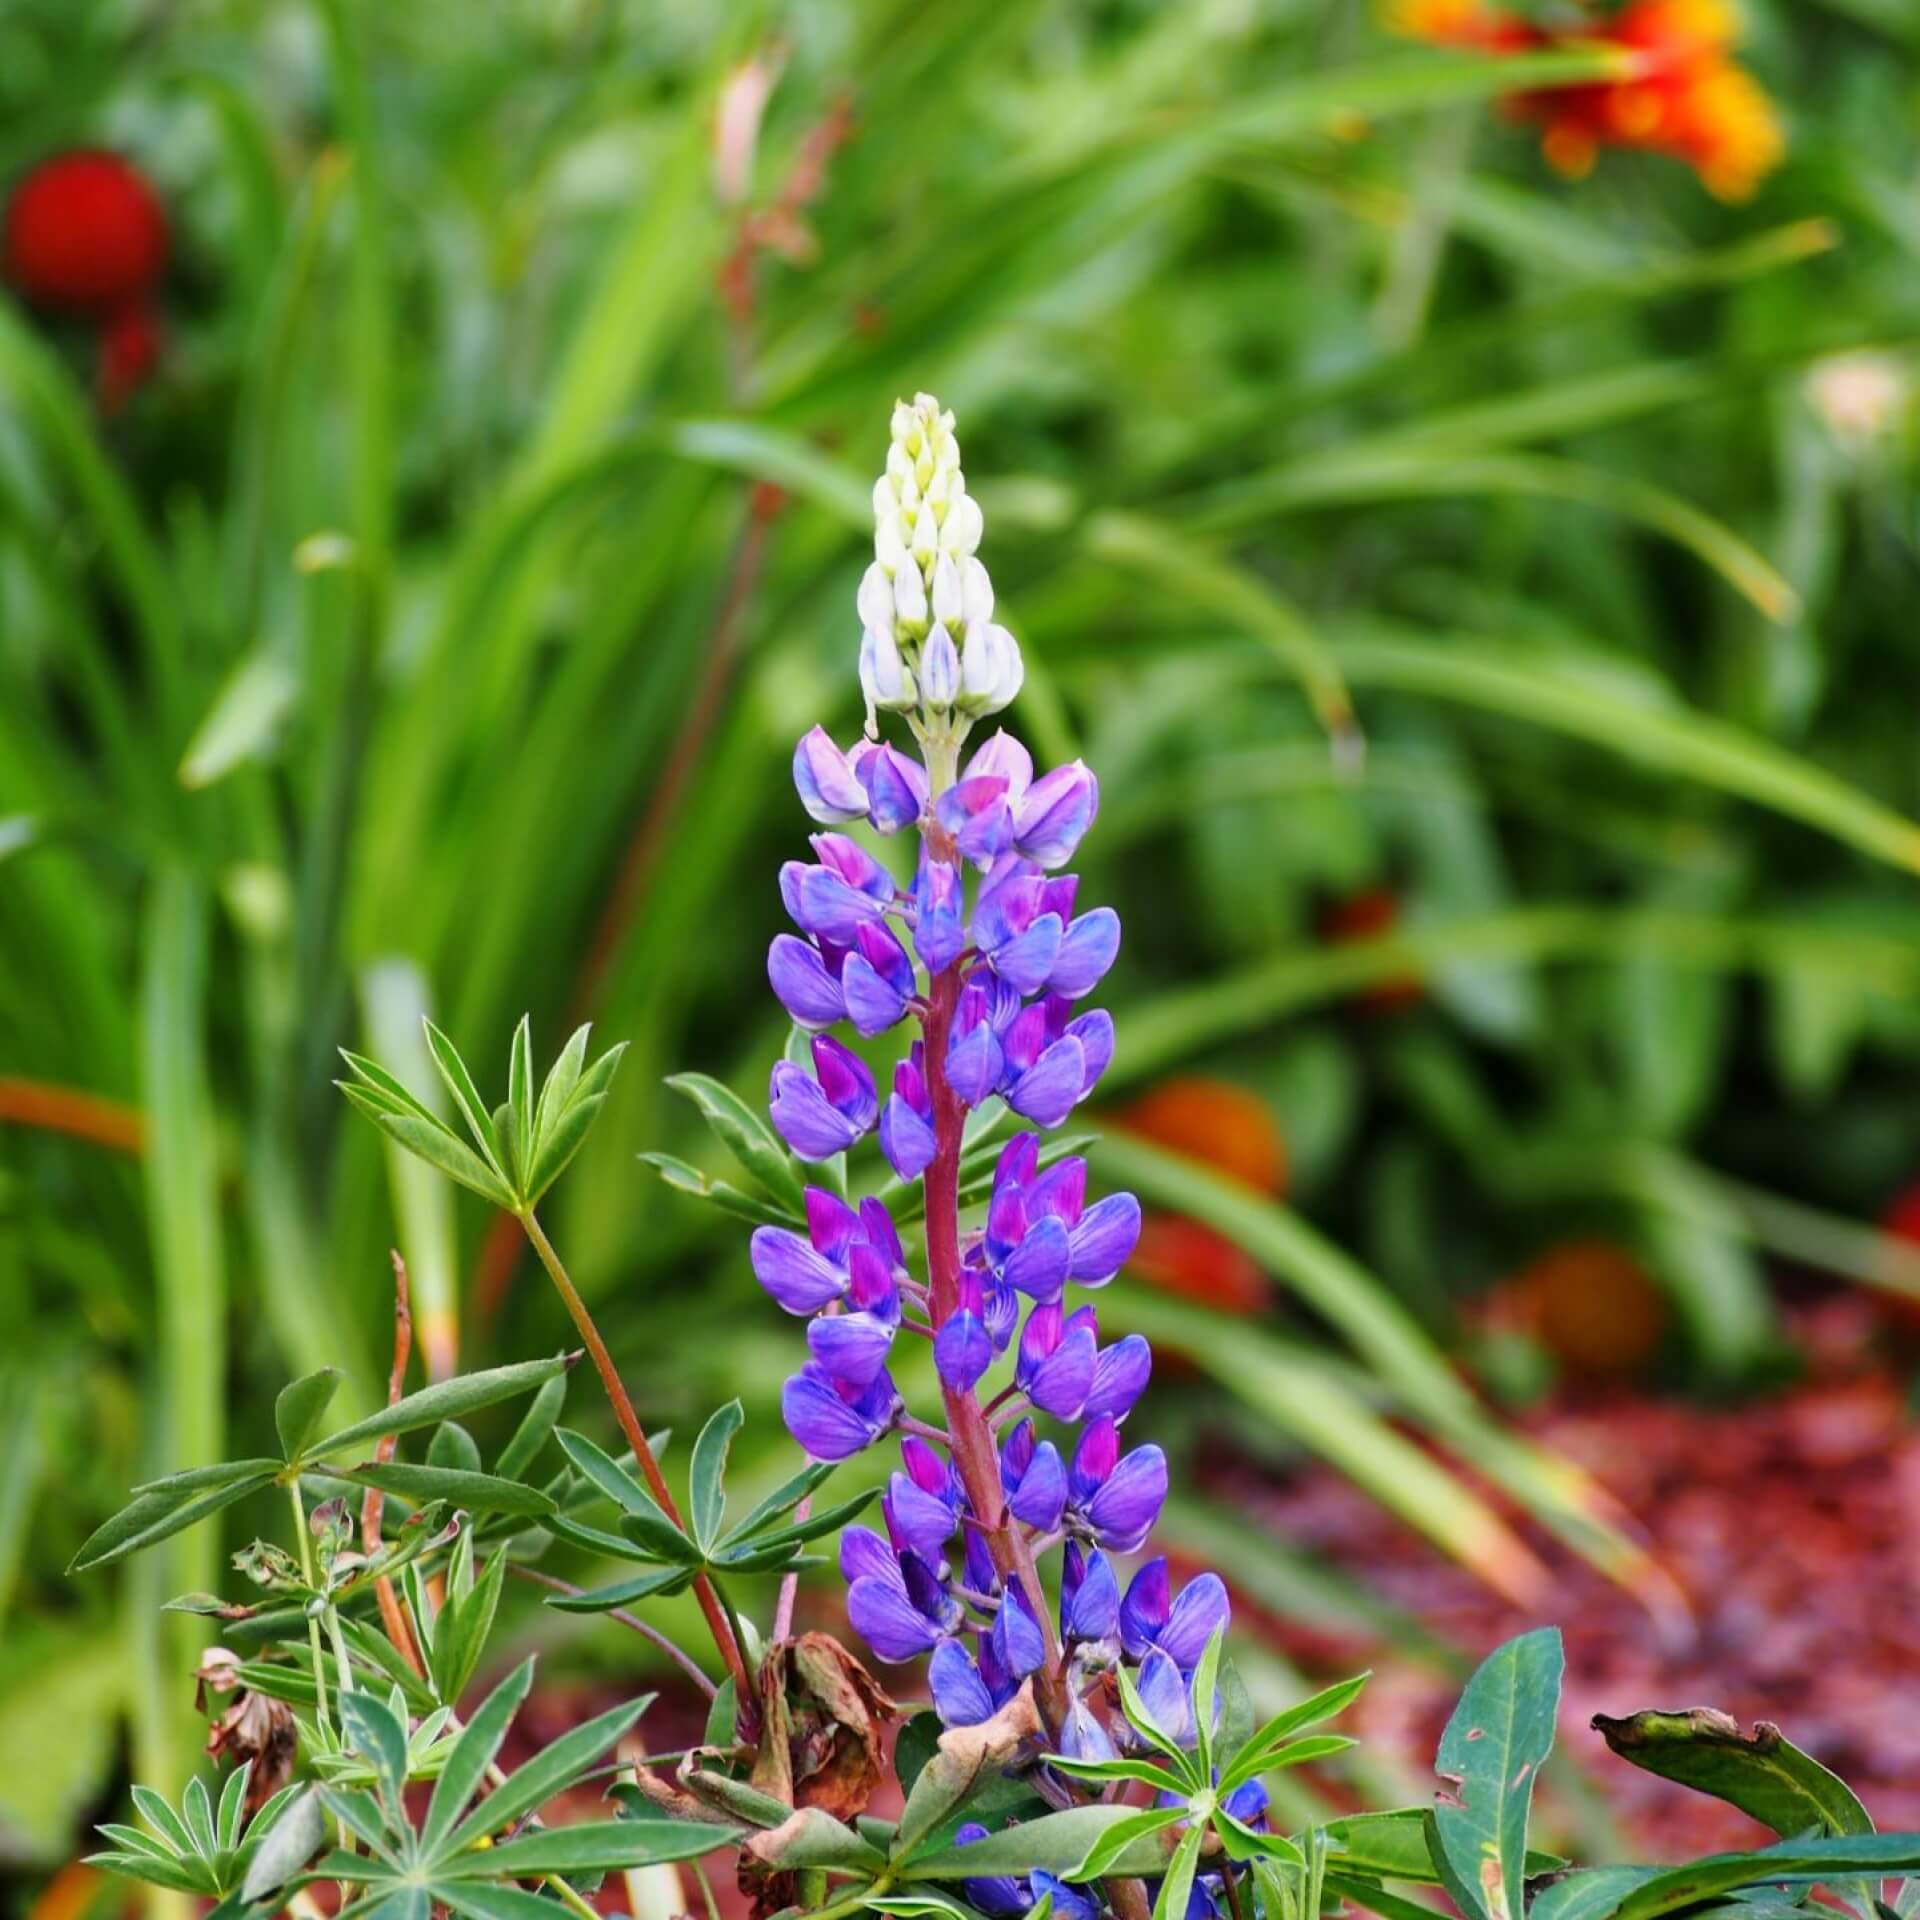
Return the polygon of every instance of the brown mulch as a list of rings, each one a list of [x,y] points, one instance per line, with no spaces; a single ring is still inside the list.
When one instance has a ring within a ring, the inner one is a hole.
[[[1714,1705],[1749,1723],[1764,1718],[1850,1781],[1882,1828],[1920,1829],[1920,1440],[1903,1378],[1876,1353],[1871,1309],[1843,1299],[1806,1312],[1793,1329],[1811,1363],[1805,1383],[1746,1405],[1714,1408],[1619,1389],[1559,1398],[1521,1422],[1535,1438],[1586,1466],[1636,1518],[1654,1555],[1684,1592],[1692,1617],[1663,1619],[1566,1551],[1546,1546],[1554,1589],[1532,1616],[1493,1594],[1327,1469],[1306,1469],[1279,1483],[1249,1484],[1242,1469],[1221,1490],[1295,1546],[1316,1552],[1423,1622],[1436,1637],[1474,1657],[1529,1626],[1559,1623],[1568,1651],[1561,1741],[1584,1762],[1630,1842],[1658,1859],[1753,1843],[1765,1835],[1740,1813],[1613,1759],[1588,1724],[1593,1713]],[[1378,1672],[1345,1729],[1394,1751],[1425,1777],[1453,1686],[1361,1633],[1342,1639],[1280,1627],[1282,1645],[1316,1669],[1364,1661]]]

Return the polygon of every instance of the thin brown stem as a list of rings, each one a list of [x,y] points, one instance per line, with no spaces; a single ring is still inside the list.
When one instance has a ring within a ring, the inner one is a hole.
[[[693,1658],[672,1639],[644,1620],[626,1610],[614,1609],[602,1616],[638,1633],[675,1662],[709,1701],[717,1695],[717,1688]],[[585,1590],[565,1580],[521,1563],[509,1561],[507,1570],[517,1577],[550,1591],[578,1598]]]
[[[772,1632],[773,1642],[777,1644],[790,1637],[800,1575],[795,1570],[783,1576],[778,1592]],[[811,1494],[803,1497],[793,1511],[792,1524],[802,1524],[810,1517],[812,1506]]]
[[[658,1505],[677,1526],[681,1523],[679,1511],[611,1356],[588,1309],[530,1207],[518,1215],[530,1241],[566,1307],[592,1359],[623,1434]],[[755,1713],[755,1696],[742,1651],[711,1581],[703,1574],[696,1576],[692,1588],[723,1661],[733,1679],[743,1721]]]
[[[140,1109],[120,1101],[79,1089],[12,1076],[0,1076],[0,1120],[43,1130],[59,1132],[128,1154],[141,1154],[145,1143],[145,1117]]]
[[[402,1398],[412,1343],[409,1276],[402,1254],[396,1249],[391,1250],[395,1289],[393,1359],[390,1373],[388,1403],[392,1407]],[[408,1619],[391,1579],[383,1573],[375,1580],[375,1592],[382,1623],[391,1643],[419,1676],[426,1673]],[[361,1515],[361,1551],[370,1559],[379,1554],[384,1500],[381,1490],[369,1487],[363,1499]],[[388,1433],[376,1445],[375,1459],[383,1464],[393,1458],[399,1436]]]

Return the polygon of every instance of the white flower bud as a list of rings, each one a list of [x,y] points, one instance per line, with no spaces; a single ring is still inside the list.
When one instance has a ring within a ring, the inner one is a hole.
[[[911,478],[914,472],[914,461],[899,442],[895,441],[889,448],[886,459],[886,475],[893,488],[898,492],[903,482]]]
[[[870,715],[874,709],[898,711],[909,710],[917,704],[917,692],[911,671],[907,668],[892,634],[883,628],[868,627],[863,634],[859,657],[859,677]]]
[[[856,609],[863,628],[890,628],[894,613],[895,601],[893,585],[885,567],[877,559],[864,572],[856,597]]]
[[[964,624],[969,628],[991,621],[994,605],[994,594],[988,571],[976,557],[966,557],[959,562],[958,571],[961,586]]]
[[[961,670],[959,656],[947,629],[936,623],[930,630],[920,655],[920,679],[922,695],[926,706],[935,710],[946,710],[953,706],[960,692]]]
[[[917,424],[914,409],[903,402],[896,402],[890,421],[890,434],[894,443],[905,443],[914,432]]]
[[[939,537],[939,545],[957,558],[972,556],[977,550],[984,530],[983,519],[978,505],[970,495],[962,494],[951,503]]]
[[[960,576],[951,558],[942,553],[935,560],[932,574],[930,604],[933,617],[952,630],[961,626],[962,597]]]
[[[917,566],[909,562],[895,576],[893,583],[893,611],[900,622],[913,628],[916,633],[924,628],[928,618],[928,604],[922,576]]]
[[[1012,702],[1024,679],[1024,667],[1017,641],[1005,627],[977,623],[968,628],[961,661],[962,688],[960,701],[963,711],[979,714],[998,712]]]
[[[896,578],[905,573],[917,573],[906,547],[903,525],[897,512],[890,512],[877,521],[875,536],[876,562],[887,575]]]
[[[913,527],[910,550],[914,559],[924,567],[930,563],[941,545],[941,532],[932,512],[921,512],[917,516]]]
[[[897,503],[892,484],[884,472],[875,482],[872,491],[872,503],[876,524],[894,511]]]

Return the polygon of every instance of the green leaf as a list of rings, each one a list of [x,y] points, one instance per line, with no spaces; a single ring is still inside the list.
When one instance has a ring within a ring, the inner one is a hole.
[[[282,1389],[275,1401],[274,1416],[284,1460],[290,1463],[298,1459],[332,1400],[343,1376],[339,1367],[323,1367],[296,1380]]]
[[[518,1478],[534,1463],[550,1438],[566,1399],[568,1377],[563,1371],[543,1384],[515,1431],[495,1461],[493,1471],[502,1478]]]
[[[690,1470],[690,1504],[693,1534],[704,1554],[710,1553],[719,1538],[725,1507],[725,1468],[731,1441],[744,1422],[744,1409],[738,1397],[717,1410],[702,1427],[692,1450]]]
[[[517,1481],[502,1479],[486,1473],[399,1462],[366,1461],[350,1468],[333,1469],[339,1477],[403,1497],[421,1506],[441,1500],[476,1512],[493,1512],[537,1518],[550,1516],[556,1505],[543,1491]]]
[[[1874,1831],[1869,1813],[1844,1781],[1788,1741],[1777,1726],[1762,1721],[1747,1735],[1733,1718],[1709,1707],[1680,1712],[1644,1711],[1623,1718],[1595,1715],[1592,1722],[1615,1754],[1648,1771],[1728,1802],[1786,1839],[1815,1830],[1836,1836],[1859,1835]]]
[[[1661,1873],[1660,1867],[1614,1866],[1570,1872],[1537,1893],[1532,1903],[1528,1920],[1605,1920],[1626,1896]]]
[[[671,1189],[714,1206],[731,1215],[756,1225],[769,1224],[798,1228],[804,1225],[804,1215],[787,1206],[746,1192],[721,1179],[710,1176],[678,1156],[660,1152],[643,1152],[635,1157],[654,1168]]]
[[[565,1169],[582,1145],[605,1100],[605,1095],[582,1095],[568,1105],[536,1145],[533,1162],[524,1183],[527,1205],[536,1203]]]
[[[438,1121],[390,1111],[368,1097],[362,1088],[346,1082],[337,1083],[348,1099],[403,1148],[496,1205],[511,1212],[516,1204],[516,1195],[506,1181],[492,1171],[480,1157]]]
[[[651,1705],[655,1695],[649,1694],[603,1713],[551,1743],[503,1782],[446,1838],[434,1857],[439,1862],[458,1856],[485,1835],[500,1831],[560,1792],[632,1728]],[[507,1849],[497,1847],[490,1856],[497,1860]]]
[[[336,1703],[341,1725],[351,1746],[371,1766],[389,1814],[398,1820],[404,1804],[404,1789],[409,1767],[409,1752],[406,1726],[385,1704],[370,1693],[354,1689],[341,1696]]]
[[[250,1759],[231,1770],[221,1794],[216,1822],[218,1850],[226,1855],[237,1851],[242,1839],[247,1788],[254,1762]]]
[[[617,1582],[570,1595],[549,1593],[544,1604],[555,1610],[570,1613],[593,1613],[628,1607],[638,1601],[677,1593],[691,1583],[692,1569],[682,1566],[669,1566],[629,1580]]]
[[[274,1462],[272,1471],[254,1473],[191,1498],[169,1490],[141,1495],[97,1528],[75,1555],[67,1569],[69,1575],[108,1565],[168,1538],[269,1485],[280,1463]]]
[[[558,1428],[555,1435],[569,1460],[591,1483],[623,1510],[622,1531],[661,1557],[682,1564],[698,1564],[702,1557],[699,1549],[669,1517],[640,1482],[593,1441],[571,1429]]]
[[[1182,1837],[1163,1881],[1153,1909],[1153,1920],[1185,1920],[1204,1832],[1196,1826],[1187,1830]]]
[[[478,1445],[466,1428],[454,1421],[443,1421],[435,1429],[429,1441],[424,1463],[432,1467],[478,1473],[485,1471]]]
[[[447,1601],[435,1623],[432,1641],[432,1663],[436,1685],[442,1701],[457,1702],[483,1658],[501,1597],[507,1565],[505,1548],[496,1552],[483,1577],[464,1596]]]
[[[191,1856],[195,1850],[191,1835],[185,1824],[161,1795],[145,1785],[134,1784],[129,1788],[130,1796],[137,1810],[163,1842],[181,1856]]]
[[[276,1458],[258,1457],[180,1470],[134,1486],[131,1491],[137,1495],[169,1493],[183,1495],[223,1486],[264,1473],[276,1473],[283,1463]]]
[[[1785,1880],[1824,1882],[1853,1875],[1881,1876],[1920,1869],[1920,1833],[1875,1834],[1788,1841],[1750,1852],[1713,1855],[1658,1873],[1631,1891],[1612,1909],[1618,1920],[1652,1920],[1741,1887],[1761,1887]]]
[[[1123,1758],[1103,1761],[1080,1761],[1056,1755],[1049,1758],[1048,1766],[1078,1779],[1095,1781],[1132,1780],[1152,1786],[1159,1791],[1185,1796],[1190,1790],[1190,1783],[1149,1761]]]
[[[851,1873],[877,1873],[887,1865],[887,1858],[868,1839],[819,1808],[803,1808],[791,1813],[775,1827],[750,1836],[746,1850],[758,1861],[781,1870],[826,1869]]]
[[[535,1095],[533,1085],[530,1018],[524,1014],[515,1029],[510,1047],[508,1109],[511,1125],[509,1144],[516,1178],[524,1190],[529,1186],[533,1165]]]
[[[322,1457],[392,1433],[403,1433],[467,1414],[529,1390],[566,1371],[576,1356],[561,1354],[548,1359],[522,1362],[455,1377],[420,1390],[332,1435],[313,1449],[310,1457]]]
[[[542,1140],[572,1099],[580,1080],[590,1033],[590,1024],[582,1024],[576,1028],[554,1061],[542,1085],[534,1117],[534,1130],[536,1141]]]
[[[507,1176],[507,1164],[486,1103],[456,1047],[431,1019],[423,1016],[421,1023],[433,1062],[489,1166],[504,1180]]]
[[[241,1887],[242,1897],[250,1903],[276,1893],[298,1874],[326,1841],[325,1813],[317,1792],[310,1787],[287,1802],[259,1842],[249,1862]]]
[[[1522,1920],[1526,1846],[1531,1801],[1539,1770],[1552,1748],[1564,1660],[1559,1632],[1549,1627],[1513,1638],[1489,1655],[1468,1682],[1442,1736],[1435,1769],[1454,1789],[1440,1797],[1431,1816],[1433,1856],[1445,1886],[1463,1912],[1483,1920]]]
[[[451,1130],[396,1076],[371,1059],[342,1048],[339,1054],[359,1084],[355,1089],[371,1106],[392,1114],[410,1114],[452,1135]],[[347,1091],[347,1083],[335,1083]]]
[[[438,1859],[431,1870],[437,1878],[483,1876],[490,1879],[548,1873],[615,1871],[695,1857],[733,1839],[738,1830],[692,1822],[656,1818],[583,1823],[532,1832],[491,1848]]]
[[[432,1897],[466,1920],[555,1920],[555,1900],[509,1885],[496,1885],[483,1881],[442,1880],[431,1884]]]
[[[776,1201],[796,1213],[804,1213],[804,1185],[784,1147],[766,1119],[730,1089],[707,1075],[689,1073],[669,1077],[664,1084],[695,1102],[707,1122],[751,1177]]]
[[[914,1880],[1028,1873],[1038,1868],[1069,1880],[1093,1879],[1109,1871],[1163,1871],[1170,1849],[1158,1846],[1159,1831],[1186,1817],[1184,1807],[1142,1811],[1117,1806],[1091,1805],[1052,1813],[1003,1828],[968,1846],[948,1846],[910,1861],[903,1876]],[[1141,1857],[1158,1863],[1147,1867],[1135,1866]],[[1115,1835],[1110,1846],[1101,1845]]]
[[[1220,1781],[1220,1791],[1223,1797],[1263,1771],[1270,1762],[1264,1757],[1299,1731],[1346,1711],[1368,1682],[1371,1673],[1364,1673],[1326,1688],[1278,1714],[1261,1727],[1229,1761]]]
[[[1325,1832],[1338,1849],[1342,1870],[1382,1878],[1437,1885],[1440,1878],[1431,1849],[1426,1808],[1410,1807],[1336,1818],[1323,1824]],[[1529,1879],[1564,1867],[1566,1862],[1553,1854],[1529,1850],[1525,1872]]]
[[[809,1515],[807,1519],[761,1533],[736,1545],[727,1544],[712,1556],[716,1563],[746,1565],[752,1556],[765,1552],[786,1550],[837,1531],[865,1509],[878,1496],[880,1488],[868,1488],[830,1507]],[[737,1532],[729,1537],[730,1542],[741,1538]]]
[[[219,1850],[212,1803],[204,1778],[197,1774],[188,1780],[182,1796],[181,1810],[193,1839],[195,1851],[210,1864]]]
[[[158,1859],[146,1854],[102,1853],[85,1856],[85,1864],[186,1894],[210,1895],[218,1890],[209,1885],[207,1870],[196,1862],[176,1862]]]
[[[789,1512],[821,1486],[837,1470],[833,1463],[813,1462],[783,1483],[756,1505],[735,1526],[727,1536],[727,1544],[745,1541],[776,1519]]]
[[[1224,1630],[1217,1627],[1211,1635],[1194,1670],[1190,1686],[1190,1700],[1196,1736],[1196,1759],[1200,1777],[1210,1782],[1214,1776],[1213,1746],[1218,1684],[1218,1674]],[[1184,1903],[1177,1914],[1184,1916]]]

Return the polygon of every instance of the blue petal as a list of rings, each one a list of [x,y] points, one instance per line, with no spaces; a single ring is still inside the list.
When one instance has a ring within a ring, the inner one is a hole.
[[[854,1580],[846,1597],[849,1621],[880,1659],[899,1663],[914,1658],[935,1646],[941,1638],[933,1623],[910,1603],[902,1587],[878,1578],[866,1577]]]
[[[937,1557],[955,1530],[958,1518],[949,1503],[917,1485],[908,1474],[897,1472],[890,1477],[884,1506],[891,1531],[901,1546],[923,1555]]]
[[[1162,1649],[1184,1670],[1191,1670],[1198,1662],[1211,1636],[1230,1624],[1230,1601],[1224,1585],[1216,1574],[1209,1572],[1199,1575],[1186,1586],[1172,1606],[1166,1626],[1157,1638]]]
[[[887,1364],[894,1333],[893,1326],[871,1312],[816,1317],[806,1331],[811,1356],[832,1378],[861,1389],[871,1384]]]
[[[1142,1544],[1157,1520],[1166,1498],[1169,1481],[1164,1453],[1156,1444],[1139,1447],[1125,1456],[1087,1504],[1085,1517],[1103,1546],[1117,1552],[1132,1552]]]
[[[1032,1226],[1001,1268],[1000,1277],[1009,1285],[1044,1304],[1058,1299],[1070,1271],[1070,1242],[1067,1230],[1057,1217],[1047,1216]]]
[[[770,1117],[777,1132],[796,1155],[810,1162],[826,1161],[856,1143],[866,1132],[833,1107],[812,1077],[788,1061],[777,1063],[772,1073]]]
[[[927,1671],[934,1707],[943,1724],[949,1728],[977,1725],[992,1717],[996,1706],[971,1656],[957,1640],[943,1639],[934,1651]],[[956,1834],[957,1844],[968,1844]]]
[[[1050,1440],[1038,1445],[1022,1478],[1009,1497],[1009,1508],[1018,1520],[1044,1531],[1051,1531],[1060,1524],[1068,1492],[1066,1469],[1058,1450]]]
[[[1001,1045],[990,1024],[983,1020],[949,1046],[946,1062],[946,1073],[949,1084],[963,1103],[976,1108],[994,1091],[1003,1071],[1003,1057]]]
[[[804,807],[814,819],[826,824],[838,824],[866,818],[869,807],[867,792],[847,760],[823,729],[816,725],[797,743],[792,764],[794,782]]]
[[[1170,1585],[1168,1563],[1164,1556],[1157,1556],[1142,1565],[1130,1582],[1120,1608],[1119,1623],[1123,1646],[1129,1655],[1140,1659],[1157,1641],[1170,1615]]]
[[[1141,1232],[1141,1209],[1137,1197],[1123,1191],[1108,1196],[1087,1209],[1071,1232],[1069,1277],[1083,1285],[1100,1285],[1111,1279],[1132,1255]]]
[[[750,1239],[750,1263],[759,1282],[783,1309],[795,1315],[812,1313],[841,1297],[848,1281],[844,1270],[815,1250],[812,1244],[799,1234],[783,1228],[760,1227]]]
[[[995,974],[1023,996],[1037,992],[1046,982],[1061,949],[1062,925],[1058,915],[1047,914],[1040,917],[1022,934],[993,951],[988,957]]]
[[[1152,1363],[1151,1347],[1142,1335],[1129,1335],[1098,1356],[1092,1387],[1083,1410],[1083,1417],[1111,1416],[1117,1421],[1123,1419],[1137,1401],[1150,1379]]]
[[[937,1372],[944,1386],[960,1391],[970,1389],[988,1369],[994,1358],[993,1342],[980,1318],[971,1312],[963,1310],[953,1314],[941,1328],[935,1338],[934,1351]]]
[[[1100,907],[1074,920],[1067,930],[1046,983],[1049,991],[1076,1000],[1092,990],[1110,969],[1117,955],[1121,929],[1118,916],[1111,908]]]
[[[1116,1577],[1105,1555],[1096,1551],[1088,1556],[1081,1581],[1065,1610],[1063,1628],[1068,1638],[1079,1640],[1105,1640],[1117,1632],[1120,1597]]]
[[[995,1618],[990,1638],[996,1658],[1010,1675],[1018,1679],[1037,1670],[1045,1660],[1044,1636],[1019,1587],[1015,1584],[1007,1589]]]
[[[1081,1096],[1086,1080],[1086,1060],[1078,1040],[1064,1036],[1046,1049],[1006,1092],[1007,1104],[1042,1127],[1054,1127],[1066,1119]]]
[[[855,952],[847,957],[842,970],[841,982],[847,1016],[860,1034],[871,1037],[895,1026],[906,1010],[907,998],[886,981],[861,952]]]
[[[938,1150],[933,1127],[896,1091],[890,1097],[879,1122],[879,1139],[882,1150],[895,1173],[904,1181],[914,1180],[931,1164]]]
[[[824,1028],[844,1017],[846,1010],[841,987],[816,948],[790,934],[781,934],[772,941],[768,957],[769,984],[792,1019],[804,1028]]]
[[[852,1457],[874,1441],[884,1429],[885,1422],[877,1423],[838,1393],[830,1377],[811,1363],[785,1383],[782,1393],[782,1413],[787,1427],[801,1447],[818,1461],[837,1461]]]

